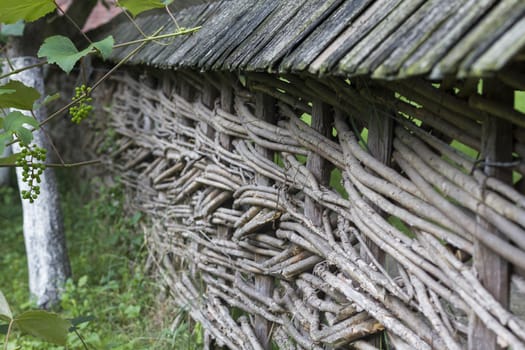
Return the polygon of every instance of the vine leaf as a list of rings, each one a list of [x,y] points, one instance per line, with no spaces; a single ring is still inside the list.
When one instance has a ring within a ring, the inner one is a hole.
[[[53,0],[0,0],[0,23],[12,24],[17,22],[20,20],[24,20],[29,22],[34,21],[42,17],[56,9],[56,6]]]
[[[10,322],[13,317],[13,316],[8,303],[3,293],[0,290],[0,319],[5,321]]]
[[[68,331],[71,326],[71,322],[67,321],[56,314],[42,310],[34,310],[25,312],[14,318],[14,323],[21,331],[32,335],[48,342],[58,345],[65,346],[67,342],[67,337]]]
[[[94,48],[98,50],[98,51],[101,55],[103,59],[107,59],[110,56],[113,49],[114,44],[114,40],[113,36],[109,35],[109,36],[102,40],[95,42],[92,44]]]
[[[18,81],[12,80],[7,83],[7,84],[0,86],[0,108],[15,108],[25,110],[32,110],[34,102],[40,97],[40,94],[35,88],[29,87]]]
[[[37,128],[40,126],[37,120],[18,111],[11,111],[5,118],[3,123],[3,127],[6,133],[15,134],[19,138],[21,142],[27,145],[33,140],[33,133],[23,125],[27,124]]]
[[[25,26],[24,20],[20,20],[15,23],[11,24],[2,24],[1,27],[0,32],[0,36],[5,36],[3,37],[10,36],[22,36]]]
[[[61,69],[67,73],[70,73],[77,61],[86,55],[91,51],[91,47],[86,48],[85,50],[79,51],[70,39],[64,36],[56,35],[47,38],[38,51],[38,57],[47,57],[48,63],[56,63]]]
[[[21,154],[19,151],[18,153],[14,153],[6,157],[0,157],[0,165],[12,166],[12,165],[16,163],[16,161],[20,158]],[[0,136],[2,136],[1,134]]]
[[[11,133],[1,133],[0,136],[0,155],[3,154],[7,143],[11,142],[13,138]],[[0,158],[0,165],[9,164],[13,164],[16,159],[18,158],[14,158],[12,162],[11,159],[6,159],[11,157],[13,155],[9,155],[11,156]]]
[[[145,11],[152,9],[158,8],[162,8],[165,6],[161,0],[119,0],[118,3],[119,6],[124,8],[128,11],[135,17],[139,14]]]
[[[55,63],[64,71],[69,74],[77,62],[83,57],[91,53],[95,49],[101,54],[104,59],[110,55],[113,47],[114,41],[113,37],[109,36],[102,40],[89,45],[86,49],[79,51],[71,40],[67,37],[59,35],[55,35],[46,39],[38,51],[38,57],[47,57],[48,63]]]

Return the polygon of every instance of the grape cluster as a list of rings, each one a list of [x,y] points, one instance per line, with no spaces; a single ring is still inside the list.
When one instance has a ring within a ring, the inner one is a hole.
[[[91,91],[91,87],[87,87],[83,84],[80,86],[75,88],[75,96],[72,97],[72,100],[79,100],[76,105],[70,107],[69,112],[72,117],[72,122],[79,124],[82,120],[86,119],[93,108],[93,106],[89,104],[92,102],[92,98],[90,96]]]
[[[23,199],[27,199],[31,203],[33,203],[40,193],[40,188],[39,184],[41,181],[40,177],[45,169],[46,150],[37,146],[23,145],[21,151],[16,161],[16,165],[22,167],[22,175],[23,181],[28,185],[28,190],[22,190],[21,195]]]

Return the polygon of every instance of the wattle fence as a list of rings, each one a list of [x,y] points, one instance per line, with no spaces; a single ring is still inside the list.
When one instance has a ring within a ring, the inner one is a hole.
[[[525,348],[524,293],[525,249],[525,163],[525,117],[513,107],[514,90],[522,88],[511,74],[499,79],[469,79],[454,85],[445,80],[436,85],[418,78],[392,82],[337,77],[317,78],[259,73],[240,75],[216,72],[200,73],[191,70],[165,71],[151,69],[140,73],[127,72],[116,77],[103,93],[114,97],[104,127],[114,129],[116,136],[108,166],[119,175],[132,194],[130,205],[148,215],[151,225],[145,232],[151,260],[175,302],[204,327],[206,347],[225,346],[231,349],[268,349],[273,342],[280,349],[330,349],[349,344],[352,348],[441,349],[482,348],[491,342],[517,349]]]

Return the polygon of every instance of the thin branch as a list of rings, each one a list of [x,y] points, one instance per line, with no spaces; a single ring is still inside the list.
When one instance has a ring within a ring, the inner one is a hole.
[[[161,39],[169,38],[181,35],[188,34],[198,31],[201,27],[202,26],[199,26],[195,27],[186,29],[182,29],[179,31],[171,33],[155,36],[159,31],[158,31],[151,36],[147,37],[143,39],[139,39],[114,45],[113,48],[118,48],[127,46],[139,43],[154,41]]]
[[[98,164],[102,162],[100,159],[96,159],[92,160],[74,163],[63,163],[65,164],[57,163],[50,163],[44,164],[46,167],[51,168],[71,168],[85,166],[89,165]],[[0,168],[11,167],[21,167],[15,163],[3,163],[5,164],[0,164]]]
[[[43,61],[36,64],[30,65],[25,67],[10,71],[9,73],[6,73],[2,75],[0,75],[0,79],[3,79],[12,75],[14,75],[30,69],[31,69],[45,65],[47,62],[48,61]]]
[[[64,15],[68,21],[70,21],[73,25],[86,40],[91,44],[93,44],[93,43],[89,37],[85,34],[74,20],[63,10],[61,8],[55,0],[54,2],[55,6],[57,7],[58,11]]]

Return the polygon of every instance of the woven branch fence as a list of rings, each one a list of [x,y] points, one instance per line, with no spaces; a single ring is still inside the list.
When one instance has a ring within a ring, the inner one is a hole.
[[[525,170],[525,117],[512,107],[514,89],[521,88],[495,79],[483,80],[483,94],[478,94],[478,79],[436,84],[416,79],[397,82],[381,82],[361,79],[319,78],[257,73],[240,76],[218,73],[151,71],[144,73],[126,73],[115,78],[104,94],[113,96],[110,123],[118,136],[108,163],[134,195],[130,205],[148,214],[152,224],[145,234],[151,258],[176,304],[188,310],[192,318],[204,326],[206,347],[223,346],[232,349],[267,349],[272,342],[280,349],[384,348],[411,349],[459,349],[475,345],[477,336],[487,333],[498,345],[525,348],[525,322],[522,316],[525,261],[525,199],[521,177]]]

